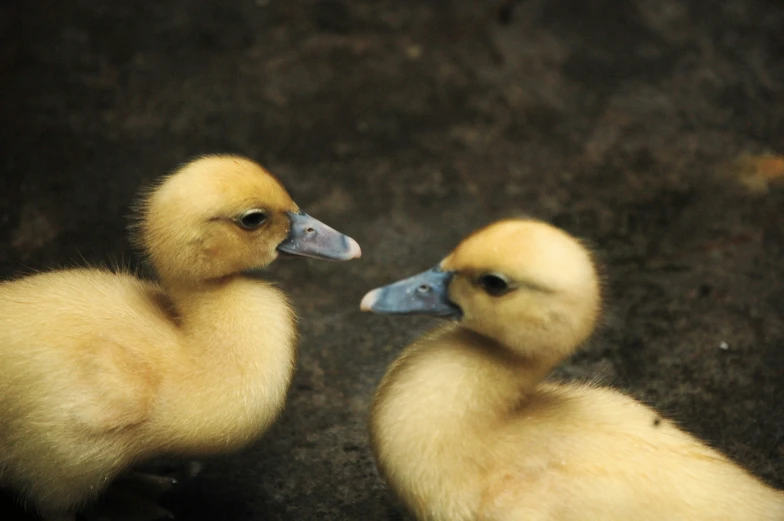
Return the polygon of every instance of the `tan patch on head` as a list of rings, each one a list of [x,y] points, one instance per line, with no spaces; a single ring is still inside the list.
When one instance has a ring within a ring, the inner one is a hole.
[[[462,241],[454,251],[442,261],[441,269],[468,274],[501,273],[519,282],[527,282],[552,290],[587,281],[595,282],[594,268],[589,253],[577,240],[558,228],[540,221],[515,219],[496,222],[475,232]]]
[[[163,182],[157,197],[174,199],[170,203],[181,204],[195,212],[202,212],[204,218],[231,217],[251,208],[261,208],[274,211],[297,211],[298,207],[292,200],[280,181],[258,164],[240,156],[216,155],[201,157],[186,165]]]

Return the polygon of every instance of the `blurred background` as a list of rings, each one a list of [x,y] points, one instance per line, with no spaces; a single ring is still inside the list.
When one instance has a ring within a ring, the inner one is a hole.
[[[198,154],[236,152],[260,161],[284,182],[302,209],[357,239],[364,257],[344,265],[295,260],[277,263],[269,272],[291,294],[301,317],[300,363],[284,415],[268,435],[243,453],[210,461],[198,477],[174,490],[163,502],[182,520],[408,520],[376,474],[365,431],[367,407],[382,373],[405,345],[437,321],[360,314],[358,300],[369,289],[432,266],[467,233],[499,217],[526,214],[548,220],[591,242],[604,266],[608,299],[604,326],[585,349],[558,370],[558,377],[601,381],[651,404],[773,485],[784,487],[784,157],[784,4],[777,0],[458,0],[438,1],[302,0],[36,1],[9,0],[0,6],[0,279],[47,267],[140,262],[126,239],[127,210],[139,188]],[[1,518],[26,519],[9,497],[0,501]]]

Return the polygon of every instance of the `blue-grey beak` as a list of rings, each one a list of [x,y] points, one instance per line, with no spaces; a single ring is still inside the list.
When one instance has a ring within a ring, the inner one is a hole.
[[[286,212],[290,222],[290,230],[286,239],[276,248],[280,251],[289,254],[324,260],[344,261],[359,258],[361,254],[361,250],[357,242],[351,238],[337,231],[316,219],[302,212]]]
[[[439,266],[411,277],[373,290],[366,294],[362,300],[360,306],[363,311],[370,311],[381,314],[415,314],[432,315],[446,317],[460,317],[462,313],[459,308],[448,299],[448,287],[454,273],[449,271],[442,271]]]

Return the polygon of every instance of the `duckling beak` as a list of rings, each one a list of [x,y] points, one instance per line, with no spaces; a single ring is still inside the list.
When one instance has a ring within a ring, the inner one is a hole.
[[[360,304],[361,310],[382,314],[417,314],[459,318],[462,314],[461,309],[451,302],[448,295],[448,286],[455,272],[442,271],[438,266],[432,269],[389,285],[374,289],[365,295]]]
[[[287,238],[276,248],[280,251],[289,254],[324,260],[343,261],[361,257],[361,250],[357,242],[351,238],[337,231],[316,219],[302,212],[287,212],[287,216],[290,222],[290,229]]]

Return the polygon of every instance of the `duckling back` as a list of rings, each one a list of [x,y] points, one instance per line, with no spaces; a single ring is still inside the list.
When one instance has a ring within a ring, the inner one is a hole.
[[[784,517],[784,496],[646,406],[611,389],[591,385],[542,383],[531,390],[525,389],[529,368],[511,363],[491,346],[473,346],[453,327],[447,327],[425,336],[406,350],[385,375],[373,403],[370,424],[373,451],[383,477],[420,520],[622,521],[699,520],[781,521]]]
[[[634,520],[693,519],[771,521],[784,519],[784,494],[769,487],[717,451],[707,446],[646,406],[613,390],[594,386],[542,384],[526,403],[526,411],[511,419],[507,427],[499,432],[501,457],[511,457],[524,446],[529,454],[516,460],[526,460],[522,468],[515,466],[517,481],[513,488],[504,485],[510,474],[496,472],[480,507],[490,518],[505,510],[507,516],[498,519],[528,519],[533,512],[547,512],[551,520]]]

